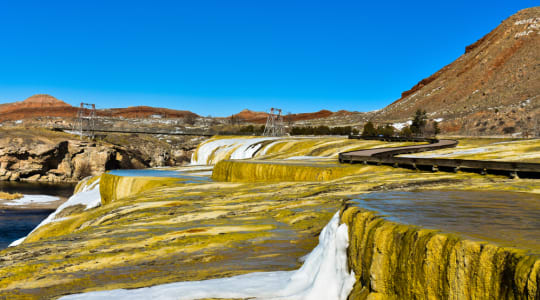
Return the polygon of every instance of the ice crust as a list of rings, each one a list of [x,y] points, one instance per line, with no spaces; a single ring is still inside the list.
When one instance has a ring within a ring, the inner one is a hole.
[[[21,198],[12,200],[8,200],[10,201],[3,204],[5,205],[12,206],[21,206],[40,203],[40,204],[58,201],[60,198],[58,197],[46,195],[25,195]]]
[[[303,299],[318,300],[334,299],[339,300],[345,300],[352,289],[355,281],[355,275],[353,271],[348,271],[347,261],[348,231],[347,225],[343,224],[339,225],[339,216],[337,212],[322,231],[319,237],[319,243],[306,258],[305,262],[300,269],[293,271],[261,272],[246,274],[232,277],[198,281],[170,283],[146,288],[128,290],[122,289],[94,292],[65,296],[59,299],[83,299],[87,300],[102,299],[144,299],[165,300],[169,299],[184,300],[207,298],[231,298],[282,299],[299,300]]]

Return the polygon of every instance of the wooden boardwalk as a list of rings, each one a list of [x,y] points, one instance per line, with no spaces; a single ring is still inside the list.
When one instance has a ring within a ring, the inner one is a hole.
[[[341,153],[339,155],[339,162],[344,163],[385,164],[400,167],[438,171],[450,171],[455,172],[460,171],[475,172],[483,174],[505,174],[514,177],[540,178],[540,163],[507,162],[503,161],[470,160],[462,159],[451,159],[433,158],[395,157],[395,155],[430,151],[445,148],[455,147],[459,142],[452,140],[420,139],[408,139],[406,140],[421,142],[429,142],[429,144],[417,145],[402,147],[379,148],[353,151]],[[370,140],[376,139],[388,141],[404,141],[404,138],[379,138],[369,137]],[[352,136],[348,138],[362,138],[357,136]]]

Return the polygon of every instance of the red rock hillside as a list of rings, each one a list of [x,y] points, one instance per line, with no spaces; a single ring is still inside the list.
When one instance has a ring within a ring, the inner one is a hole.
[[[4,121],[24,119],[40,117],[58,117],[71,118],[76,117],[79,108],[68,104],[50,95],[39,94],[30,97],[23,101],[4,104],[0,105],[0,121]],[[188,111],[176,110],[161,108],[157,108],[145,106],[136,106],[136,107],[105,109],[100,109],[96,110],[96,114],[100,116],[122,117],[129,118],[147,118],[156,115],[171,118],[183,118],[187,116],[197,117],[197,115]]]
[[[341,110],[335,113],[328,110],[321,110],[321,111],[310,113],[303,113],[293,114],[283,113],[284,121],[300,121],[320,119],[335,116],[341,116],[351,114],[351,113],[347,111]],[[268,113],[264,112],[258,112],[252,111],[248,109],[244,109],[239,113],[231,116],[237,118],[242,121],[259,124],[263,124],[267,121]]]
[[[13,120],[46,116],[61,117],[74,117],[78,109],[70,105],[49,95],[39,94],[30,97],[23,101],[0,105],[0,121]]]
[[[497,28],[471,45],[466,47],[463,55],[431,76],[422,80],[409,90],[402,93],[402,97],[377,113],[374,120],[382,122],[402,122],[410,118],[417,109],[425,109],[432,119],[442,118],[441,128],[443,132],[470,135],[486,135],[513,134],[517,136],[539,136],[540,108],[540,6],[522,10],[501,23]]]

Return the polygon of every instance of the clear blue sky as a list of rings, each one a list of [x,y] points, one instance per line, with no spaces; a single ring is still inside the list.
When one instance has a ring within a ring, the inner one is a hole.
[[[6,1],[0,1],[0,103],[20,101],[35,93],[48,93],[73,105],[83,102],[95,103],[100,108],[146,105],[190,110],[201,115],[226,116],[246,108],[259,111],[278,106],[287,112],[308,112],[322,109],[367,111],[382,108],[400,97],[400,93],[462,55],[464,48],[492,30],[502,21],[519,10],[539,4],[532,1],[513,0],[497,1],[351,1],[237,0],[205,1]]]

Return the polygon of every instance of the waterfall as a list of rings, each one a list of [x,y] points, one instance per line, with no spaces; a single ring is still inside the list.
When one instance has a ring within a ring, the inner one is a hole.
[[[319,243],[306,258],[305,262],[300,269],[293,271],[261,272],[252,273],[231,277],[199,281],[181,282],[159,285],[152,287],[128,290],[122,289],[94,292],[65,296],[59,299],[172,299],[183,300],[207,298],[239,298],[305,300],[325,300],[329,299],[346,300],[355,282],[354,272],[349,272],[347,264],[348,230],[347,225],[339,223],[339,213],[336,213],[322,231],[319,237]]]

